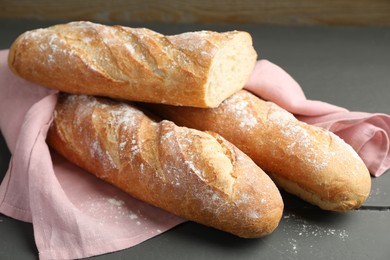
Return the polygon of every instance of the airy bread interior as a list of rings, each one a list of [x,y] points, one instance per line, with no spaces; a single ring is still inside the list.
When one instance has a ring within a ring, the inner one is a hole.
[[[208,81],[206,84],[206,103],[211,107],[216,107],[224,100],[236,92],[243,88],[251,73],[255,64],[257,57],[257,52],[253,49],[251,37],[248,33],[240,32],[239,33],[233,32],[233,39],[225,46],[218,51],[211,67]]]

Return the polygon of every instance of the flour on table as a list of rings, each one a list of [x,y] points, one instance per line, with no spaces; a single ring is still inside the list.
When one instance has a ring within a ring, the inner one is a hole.
[[[99,225],[119,225],[125,221],[135,221],[136,225],[141,225],[143,218],[142,214],[138,211],[133,211],[128,208],[125,201],[122,200],[115,197],[102,197],[90,197],[86,200],[80,205],[80,209],[86,214],[95,219],[99,221]]]
[[[293,214],[283,216],[283,220],[288,223],[289,222],[294,223],[288,227],[295,227],[293,228],[284,228],[283,230],[288,240],[282,243],[285,248],[286,253],[293,254],[299,254],[299,250],[305,246],[307,249],[307,242],[314,241],[321,238],[328,238],[333,239],[337,241],[344,242],[348,239],[349,235],[348,231],[344,229],[332,228],[328,228],[317,225],[312,223]],[[313,248],[313,245],[309,245],[310,248]]]

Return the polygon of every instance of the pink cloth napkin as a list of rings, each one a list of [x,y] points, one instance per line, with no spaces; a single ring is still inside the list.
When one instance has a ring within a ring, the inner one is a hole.
[[[12,154],[10,165],[0,187],[0,211],[4,214],[20,220],[33,223],[35,241],[39,252],[40,259],[70,259],[81,258],[116,251],[134,246],[169,229],[185,221],[166,212],[132,198],[114,187],[98,179],[66,161],[61,157],[50,151],[45,141],[46,134],[52,118],[52,113],[56,103],[56,92],[36,85],[15,76],[9,69],[7,65],[7,51],[0,51],[0,129]]]
[[[272,101],[295,115],[299,120],[328,129],[343,139],[355,149],[365,163],[372,175],[377,177],[381,175],[390,168],[390,116],[385,114],[376,113],[352,112],[344,108],[323,102],[307,99],[298,83],[286,72],[278,66],[266,60],[260,60],[256,65],[252,74],[245,87],[247,89],[265,100]]]

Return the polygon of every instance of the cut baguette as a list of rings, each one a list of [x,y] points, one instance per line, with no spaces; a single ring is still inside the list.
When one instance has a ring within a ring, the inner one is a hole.
[[[243,88],[255,64],[257,55],[252,45],[252,38],[248,33],[236,31],[221,33],[210,31],[189,32],[171,36],[166,36],[145,28],[132,28],[120,26],[107,26],[89,22],[72,22],[26,32],[17,38],[10,48],[8,60],[9,66],[14,73],[30,81],[68,93],[113,97],[127,100],[200,107],[216,107],[226,98]]]

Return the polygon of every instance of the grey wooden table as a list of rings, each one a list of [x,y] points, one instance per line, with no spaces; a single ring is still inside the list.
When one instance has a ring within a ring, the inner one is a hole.
[[[272,235],[263,238],[246,240],[194,223],[188,222],[130,249],[95,257],[97,259],[269,259],[390,259],[390,171],[381,177],[373,178],[372,193],[362,208],[348,213],[325,212],[290,195],[282,193],[285,203],[285,210],[279,227]],[[261,58],[265,58],[281,66],[287,71],[300,83],[308,98],[325,101],[357,111],[390,113],[390,28],[356,27],[285,27],[257,25],[166,25],[147,24],[143,25],[162,33],[172,34],[191,30],[208,29],[222,31],[235,29],[249,31],[254,39],[254,45]],[[0,259],[37,259],[38,255],[34,240],[32,225],[15,220],[0,214]],[[0,20],[0,49],[8,48],[12,42],[20,33],[33,28],[45,27],[58,22],[7,20]],[[8,166],[10,154],[1,135],[0,137],[0,180],[2,180]],[[134,27],[142,25],[130,24]]]

